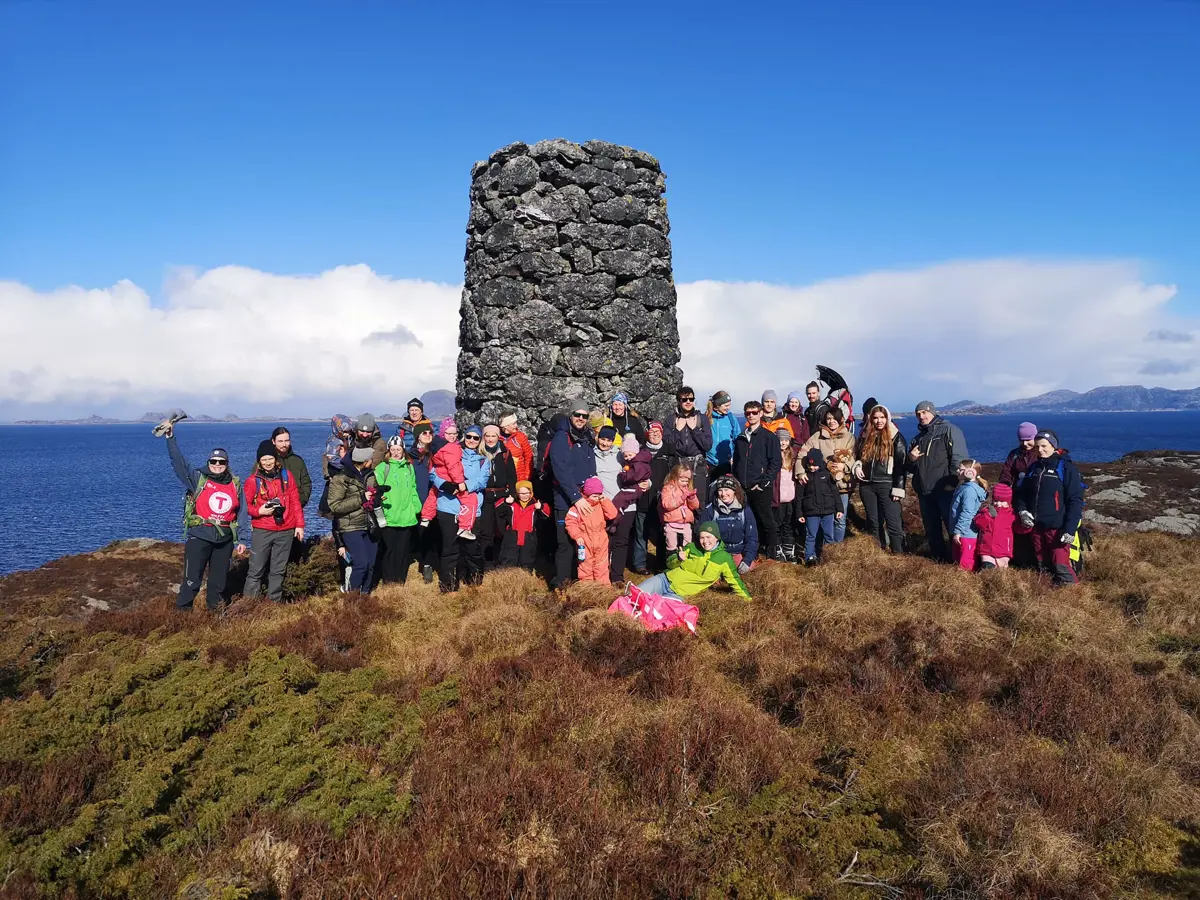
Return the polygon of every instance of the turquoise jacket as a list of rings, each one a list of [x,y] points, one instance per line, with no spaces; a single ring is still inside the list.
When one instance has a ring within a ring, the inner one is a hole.
[[[731,464],[733,453],[733,442],[741,430],[739,423],[732,412],[722,415],[714,412],[711,416],[712,447],[705,456],[709,466],[726,465]]]
[[[974,538],[977,534],[972,522],[987,497],[986,492],[976,481],[962,482],[955,491],[951,503],[949,516],[953,535],[961,537]]]

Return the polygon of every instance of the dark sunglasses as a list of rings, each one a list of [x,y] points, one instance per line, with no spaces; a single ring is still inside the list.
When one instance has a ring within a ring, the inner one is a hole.
[[[228,465],[227,460],[221,459],[210,459],[208,462],[209,466],[224,466]]]
[[[692,396],[683,396],[679,398],[680,402],[694,402],[696,397]]]
[[[478,441],[481,439],[480,436],[472,434],[467,434],[464,439],[466,441]]]
[[[589,413],[582,413],[576,412],[571,414],[570,418],[575,419],[586,419],[589,417]]]

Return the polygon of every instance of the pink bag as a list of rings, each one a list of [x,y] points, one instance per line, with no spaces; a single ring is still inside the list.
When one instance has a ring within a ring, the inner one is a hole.
[[[627,594],[617,598],[609,607],[609,612],[619,612],[641,621],[647,630],[658,631],[684,626],[694,634],[698,625],[699,611],[698,607],[687,604],[679,600],[643,591],[630,583]]]

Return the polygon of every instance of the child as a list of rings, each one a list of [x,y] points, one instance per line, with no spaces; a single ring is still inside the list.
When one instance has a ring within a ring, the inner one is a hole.
[[[802,514],[799,521],[806,525],[805,555],[805,565],[815,564],[820,557],[823,543],[833,543],[835,523],[843,518],[837,487],[826,465],[823,453],[815,447],[809,450],[804,462],[809,476],[804,484],[800,503]],[[818,533],[821,537],[821,544],[818,544]]]
[[[952,498],[949,516],[952,527],[953,541],[959,567],[967,571],[975,571],[977,534],[972,523],[986,499],[987,482],[980,477],[981,465],[974,460],[965,458],[960,464],[958,471],[960,482]]]
[[[458,442],[458,428],[452,417],[447,417],[440,423],[438,435],[444,443],[432,454],[432,471],[446,481],[456,485],[456,496],[460,504],[460,510],[457,515],[458,537],[469,540],[475,540],[473,528],[477,512],[477,495],[466,490],[462,447]],[[422,508],[420,525],[425,528],[436,518],[438,491],[430,489]]]
[[[1007,568],[1014,553],[1014,527],[1017,518],[1011,504],[1014,491],[1009,485],[1001,483],[993,486],[993,502],[979,511],[974,518],[973,525],[979,534],[977,548],[982,569]]]
[[[737,565],[721,541],[719,526],[714,522],[706,522],[699,526],[698,544],[690,543],[681,547],[669,557],[666,572],[652,577],[638,585],[641,590],[676,599],[684,599],[697,595],[721,580],[730,585],[738,596],[746,600],[752,599],[737,570]]]
[[[550,515],[541,501],[534,499],[532,482],[520,479],[515,485],[516,499],[506,497],[496,502],[496,520],[502,534],[499,562],[500,566],[518,566],[529,572],[533,572],[537,551],[536,517],[539,512],[544,516]]]
[[[565,528],[569,536],[576,542],[579,551],[578,576],[579,581],[593,581],[609,584],[609,539],[607,531],[607,522],[616,519],[619,515],[612,502],[603,496],[603,485],[598,477],[592,476],[583,483],[581,491],[589,505],[582,513],[579,506],[572,506],[565,516]]]
[[[790,562],[796,562],[797,540],[796,530],[793,523],[797,521],[796,504],[796,484],[794,476],[794,467],[796,456],[791,433],[788,429],[780,428],[776,432],[780,445],[782,461],[782,466],[775,480],[772,512],[774,516],[779,543],[775,549],[775,559]]]
[[[699,501],[697,493],[692,484],[693,472],[689,466],[681,463],[675,466],[664,483],[659,498],[659,510],[665,533],[665,546],[668,553],[674,552],[677,548],[692,542],[692,524],[695,518],[694,511],[699,509]]]
[[[636,437],[629,433],[621,446],[621,470],[617,477],[617,483],[620,490],[613,498],[613,505],[622,512],[642,498],[644,491],[641,485],[648,481],[652,481],[651,456],[650,452],[642,449]]]

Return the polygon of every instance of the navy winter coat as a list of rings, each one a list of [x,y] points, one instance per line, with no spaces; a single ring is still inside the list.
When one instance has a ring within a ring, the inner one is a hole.
[[[700,523],[711,521],[717,522],[720,531],[721,539],[727,551],[732,554],[741,554],[743,563],[749,565],[756,559],[759,543],[757,524],[752,510],[747,506],[722,512],[715,501],[704,508]]]
[[[596,474],[594,451],[593,445],[580,433],[573,433],[570,420],[563,420],[550,443],[549,460],[554,481],[554,504],[556,509],[566,510],[582,497],[581,488],[584,481]]]
[[[1077,534],[1082,518],[1085,486],[1078,470],[1066,451],[1061,451],[1046,459],[1039,458],[1027,472],[1019,488],[1014,490],[1014,506],[1018,514],[1026,510],[1033,514],[1035,526],[1049,530],[1058,530],[1068,534]]]

